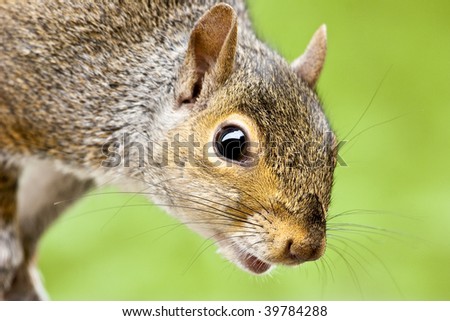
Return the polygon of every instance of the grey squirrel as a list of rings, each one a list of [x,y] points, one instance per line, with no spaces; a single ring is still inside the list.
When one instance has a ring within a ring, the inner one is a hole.
[[[0,299],[40,299],[38,280],[33,275],[33,259],[40,236],[56,217],[74,200],[96,185],[110,183],[138,193],[143,192],[184,223],[206,237],[214,240],[225,257],[247,271],[260,275],[276,264],[293,265],[320,258],[325,249],[326,213],[329,205],[338,145],[314,89],[325,59],[326,49],[326,29],[322,25],[314,35],[304,54],[290,64],[255,36],[243,1],[185,0],[132,1],[128,0],[74,1],[52,0],[12,0],[0,2],[2,40],[0,44]],[[184,143],[188,148],[174,148],[173,142]],[[165,164],[152,159],[166,159]],[[66,200],[60,207],[53,204]],[[141,151],[153,157],[142,157]]]

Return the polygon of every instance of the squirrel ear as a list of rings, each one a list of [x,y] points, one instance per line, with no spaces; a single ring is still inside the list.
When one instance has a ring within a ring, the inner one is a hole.
[[[194,103],[199,95],[202,89],[204,78],[206,73],[211,73],[213,82],[220,85],[224,83],[233,70],[237,44],[237,20],[235,12],[233,8],[226,4],[221,3],[214,6],[203,15],[196,23],[191,33],[185,59],[179,74],[179,80],[177,88],[177,100],[179,105],[187,103]]]
[[[327,44],[326,25],[322,25],[315,33],[310,41],[306,50],[301,56],[294,61],[291,65],[299,77],[306,81],[311,88],[314,88],[319,76],[325,61],[326,54],[327,48]]]

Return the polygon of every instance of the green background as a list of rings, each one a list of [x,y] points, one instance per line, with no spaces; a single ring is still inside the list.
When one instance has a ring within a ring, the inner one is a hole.
[[[301,53],[315,30],[322,22],[328,26],[329,54],[318,88],[331,123],[341,139],[351,139],[340,152],[347,165],[338,167],[330,214],[351,213],[332,220],[342,225],[335,225],[324,260],[294,268],[278,268],[269,275],[257,277],[241,271],[215,253],[215,248],[185,227],[173,228],[176,221],[152,205],[138,206],[145,200],[121,194],[94,195],[83,199],[52,227],[41,243],[39,264],[50,298],[57,300],[326,300],[450,300],[450,173],[449,169],[450,143],[450,1],[358,1],[354,0],[304,1],[252,1],[249,5],[258,34],[290,61]],[[373,97],[373,101],[362,119],[358,120]]]

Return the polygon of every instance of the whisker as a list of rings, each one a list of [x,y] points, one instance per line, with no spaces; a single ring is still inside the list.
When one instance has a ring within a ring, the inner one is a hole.
[[[241,192],[245,194],[257,202],[262,208],[263,209],[268,213],[270,213],[269,212],[265,206],[254,196],[247,192],[239,188],[235,185],[232,187],[234,188]],[[262,216],[270,223],[272,224],[272,223],[266,216],[261,213],[258,213]]]
[[[227,207],[236,211],[242,213],[247,216],[251,215],[251,213],[246,212],[228,205],[219,203],[203,197],[200,197],[200,196],[188,193],[171,190],[171,192],[176,192],[177,194],[181,194],[184,196],[182,197],[177,197],[180,199],[184,199],[193,202],[195,201],[193,201],[184,197],[186,195],[192,197],[194,197],[203,201],[206,201],[211,203],[214,204]],[[216,209],[217,208],[212,207],[209,205],[202,203],[198,203],[203,205],[209,207]],[[143,193],[152,195],[155,193]],[[236,215],[236,217],[240,217],[238,216]]]
[[[328,271],[334,284],[335,280],[335,279],[333,271],[330,265],[329,260],[325,254],[319,261],[320,262],[324,272],[325,276],[325,283],[329,283],[328,282]],[[322,287],[322,296],[324,296],[326,285],[324,284]],[[334,266],[334,262],[332,262],[333,264]]]
[[[175,226],[169,230],[164,233],[153,239],[152,240],[151,242],[152,244],[157,242],[162,238],[170,233],[183,226],[183,224],[178,224],[180,225]]]
[[[150,229],[143,232],[141,232],[130,237],[124,240],[129,240],[137,238],[157,230],[170,227],[179,227],[193,225],[203,225],[219,226],[238,227],[240,230],[249,231],[256,234],[264,234],[269,232],[255,231],[253,227],[249,227],[241,226],[234,224],[230,223],[229,224],[230,220],[222,219],[214,219],[216,220],[201,221],[197,221],[181,222],[169,224]]]
[[[172,198],[176,197],[176,198],[187,201],[213,209],[216,211],[223,213],[230,217],[234,217],[237,220],[243,222],[248,222],[243,218],[235,214],[221,210],[210,205],[203,203],[184,197],[184,194],[180,192],[172,190],[172,191],[183,195],[183,197],[177,196],[172,196]],[[245,212],[228,205],[219,203],[193,194],[188,194],[188,196],[194,197],[203,201],[205,201],[232,209],[242,213],[248,216],[250,213]],[[132,194],[134,198],[134,196],[138,194],[141,195],[155,195],[166,196],[165,194],[158,192],[120,192],[123,194]],[[96,195],[103,194],[101,195],[109,194],[113,194],[118,192],[103,192]],[[250,224],[261,227],[261,225],[254,223],[248,223]],[[87,195],[84,197],[89,197],[94,195]],[[62,202],[56,202],[55,205],[56,205]],[[131,200],[129,200],[123,205],[125,205]],[[168,204],[163,206],[169,206]],[[170,179],[175,179],[174,177]],[[213,214],[215,213],[209,212]],[[113,217],[115,217],[116,213]],[[167,180],[163,181],[166,182]]]
[[[252,213],[248,213],[234,207],[225,204],[221,204],[217,202],[201,197],[197,195],[181,192],[171,189],[170,192],[174,192],[178,194],[182,194],[184,196],[174,196],[180,199],[188,201],[207,207],[211,208],[217,211],[225,212],[216,208],[210,205],[203,203],[197,202],[186,197],[186,195],[192,197],[218,205],[226,207],[242,213],[248,216]],[[134,194],[145,195],[152,195],[167,196],[160,192],[120,192],[123,194],[131,194],[136,195]],[[242,220],[243,218],[237,215],[227,212],[226,213],[229,215],[234,217],[239,220]],[[152,185],[155,186],[159,186],[163,183],[169,180],[165,180],[157,184]],[[107,194],[116,193],[118,192],[106,192],[100,194]],[[58,204],[62,202],[57,202],[54,204]],[[170,179],[176,179],[175,177]],[[84,197],[91,196],[88,195]]]
[[[374,100],[382,86],[392,68],[392,64],[387,70],[384,75],[376,89],[369,102],[362,113],[357,121],[350,130],[344,137],[341,141],[345,141],[346,139],[353,131],[358,125],[367,113],[370,108],[371,107]]]
[[[219,235],[223,235],[225,233],[223,232],[219,232],[210,237],[203,241],[202,245],[200,247],[196,253],[195,256],[190,263],[186,268],[183,273],[184,274],[188,271],[203,253],[212,246],[217,244],[222,241],[227,241],[236,238],[241,238],[245,237],[254,236],[254,234],[242,235],[236,235],[223,238],[219,240],[214,241],[205,248],[203,248],[204,245],[212,239]],[[232,233],[231,230],[230,233]]]
[[[79,197],[70,199],[67,199],[55,202],[52,204],[55,206],[59,205],[66,202],[71,202],[97,196],[112,195],[116,195],[118,194],[123,195],[130,194],[134,195],[135,193],[140,194],[139,192],[117,191],[110,191],[106,192],[89,192]],[[158,183],[150,184],[152,185],[148,187],[155,186],[159,186],[164,183],[169,181],[172,180],[181,178],[179,177],[172,177],[163,180]],[[132,177],[130,178],[138,181],[142,183],[143,181]]]
[[[105,230],[104,229],[118,214],[122,209],[138,195],[137,192],[130,197],[128,198],[126,202],[122,204],[112,216],[105,222],[101,228],[101,230]],[[150,187],[146,187],[143,191],[147,190]],[[139,193],[141,193],[140,191]]]
[[[333,223],[328,225],[330,230],[334,227],[340,227],[344,226],[345,227],[352,227],[359,228],[363,230],[365,229],[385,233],[389,235],[395,235],[400,236],[401,234],[400,232],[387,229],[378,227],[371,226],[363,224],[353,223]]]
[[[230,221],[236,221],[240,222],[244,224],[256,226],[261,228],[261,226],[251,222],[242,219],[238,220],[233,216],[229,216],[225,214],[218,213],[200,208],[190,206],[182,205],[177,205],[158,203],[146,203],[144,204],[130,204],[126,205],[127,208],[140,207],[153,207],[151,206],[168,207],[190,209],[202,212],[219,216],[224,218]],[[81,217],[82,216],[89,215],[95,213],[109,210],[113,210],[119,208],[124,208],[122,204],[121,206],[106,207],[101,209],[91,210],[78,215],[65,218],[63,221]]]
[[[395,235],[378,231],[374,231],[367,229],[360,229],[340,228],[335,227],[337,228],[330,227],[332,228],[327,228],[327,232],[330,231],[341,232],[357,234],[365,237],[369,239],[374,240],[368,235],[374,235],[386,237],[397,241],[401,241],[401,239],[395,237]]]
[[[349,271],[351,277],[355,285],[359,291],[361,296],[364,297],[361,286],[360,284],[356,273],[352,266],[345,256],[341,253],[339,252],[340,248],[334,245],[328,244],[327,247],[331,250],[335,252],[343,261],[347,267]]]
[[[322,289],[323,291],[323,286],[325,282],[326,276],[324,273],[321,273],[318,263],[318,261],[313,261],[314,265],[316,269],[319,276],[320,283],[322,284]]]
[[[345,149],[345,146],[349,146],[351,145],[347,145],[363,134],[375,128],[392,122],[398,119],[400,119],[414,112],[407,112],[402,114],[401,114],[392,118],[374,124],[362,130],[345,142],[347,143],[344,147]],[[353,146],[353,145],[341,153],[344,155],[349,151],[350,151]]]
[[[132,236],[128,237],[123,240],[128,241],[135,239],[152,232],[166,228],[172,227],[173,229],[169,230],[172,231],[176,228],[183,226],[183,223],[171,223],[173,224],[168,224],[154,228],[151,229],[144,232],[141,232]]]
[[[354,215],[372,213],[372,211],[370,210],[353,209],[351,210],[344,211],[334,214],[329,214],[326,219],[327,219],[327,222],[341,216],[350,215]]]
[[[254,212],[258,212],[257,210],[242,202],[237,199],[233,199],[231,200],[251,211],[249,212],[251,213],[245,212],[242,213],[249,215]],[[228,196],[222,194],[218,191],[214,189],[212,189],[211,192],[213,192],[217,195],[223,199],[228,200],[230,200],[231,198]],[[232,186],[235,190],[243,192],[242,191],[242,190],[235,186]],[[199,186],[199,188],[202,188],[202,186]]]
[[[369,262],[356,250],[352,247],[344,240],[337,238],[335,238],[335,241],[340,242],[347,248],[351,249],[354,252],[368,265],[369,265]],[[345,249],[340,248],[343,251],[355,261],[362,269],[368,276],[371,276],[367,269],[361,263],[355,256]]]
[[[206,202],[217,205],[223,206],[230,209],[243,214],[247,216],[251,216],[252,214],[232,206],[226,204],[222,204],[212,200],[194,194],[178,191],[172,188],[166,188],[168,194],[171,194],[170,200],[175,197],[179,199],[187,201],[198,204],[202,206],[208,207],[220,212],[225,213],[224,211],[205,203]],[[154,195],[167,196],[160,192],[146,192],[140,191],[138,192],[112,192],[90,193],[76,199],[71,199],[55,202],[54,205],[58,205],[64,202],[69,202],[74,201],[81,198],[91,197],[100,195],[117,194],[132,194],[133,196],[125,202],[124,207],[137,195]],[[178,179],[180,177],[173,177],[161,181],[158,183],[154,183],[144,189],[144,190],[153,187],[160,186],[164,188],[162,184],[174,179]],[[232,200],[234,202],[255,212],[256,212],[262,216],[267,220],[267,218],[264,214],[253,209],[247,205],[243,203],[238,200]],[[243,218],[235,214],[226,211],[227,216],[232,216],[239,220],[243,223]],[[105,226],[120,212],[121,208],[119,208],[117,212],[105,223]],[[228,200],[231,199],[215,191],[217,195]],[[201,200],[202,202],[196,202],[190,198],[195,198]],[[173,196],[174,193],[179,195],[181,194],[183,196]],[[257,225],[261,227],[262,226],[256,223],[251,224]],[[241,190],[244,193],[250,195],[246,192]],[[241,189],[234,187],[235,189],[239,190]]]
[[[350,210],[327,216],[327,222],[328,222],[335,219],[339,217],[347,216],[362,215],[387,215],[397,217],[410,219],[414,219],[413,217],[396,213],[395,212],[380,210],[379,210],[357,209],[352,209],[354,210]]]
[[[368,247],[361,243],[357,241],[347,237],[339,235],[330,235],[335,238],[339,238],[344,239],[357,245],[368,252],[382,265],[384,269],[388,274],[390,278],[397,290],[403,298],[404,295],[399,286],[395,278],[390,271],[383,260],[374,252]]]
[[[335,282],[334,274],[328,261],[328,258],[325,256],[323,256],[320,261],[326,266],[325,271],[326,269],[327,268],[331,275],[332,281]]]

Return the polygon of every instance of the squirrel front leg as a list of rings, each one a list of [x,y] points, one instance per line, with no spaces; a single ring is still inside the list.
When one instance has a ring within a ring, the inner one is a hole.
[[[10,288],[17,271],[23,260],[23,250],[20,243],[19,232],[19,228],[17,218],[17,196],[19,173],[19,169],[11,164],[7,164],[6,161],[0,161],[0,300],[4,299],[7,292]]]
[[[17,202],[17,217],[20,237],[24,253],[24,258],[17,271],[9,289],[3,297],[7,300],[38,300],[47,298],[41,285],[35,264],[36,248],[41,237],[51,223],[75,201],[87,191],[95,185],[90,178],[79,178],[74,175],[60,172],[51,161],[35,160],[28,163],[23,169],[19,182]]]

